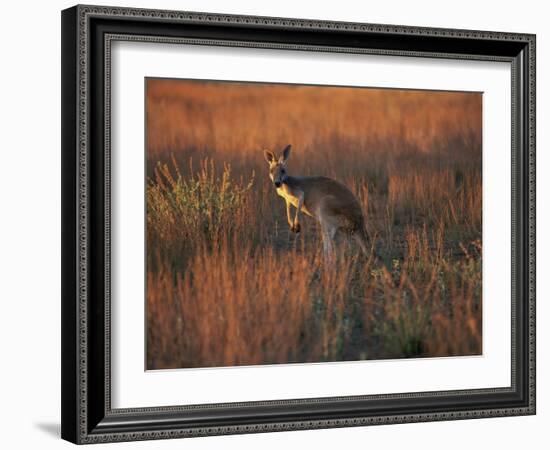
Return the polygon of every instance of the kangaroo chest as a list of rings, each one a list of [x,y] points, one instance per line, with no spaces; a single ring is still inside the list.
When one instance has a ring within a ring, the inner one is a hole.
[[[292,205],[297,208],[298,206],[299,199],[294,193],[291,188],[284,184],[282,186],[276,189],[277,194],[283,198]],[[311,212],[307,208],[306,202],[304,198],[304,202],[302,205],[301,211],[311,216]]]

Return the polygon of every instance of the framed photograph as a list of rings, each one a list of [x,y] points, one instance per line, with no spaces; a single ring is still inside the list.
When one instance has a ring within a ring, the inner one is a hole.
[[[62,11],[62,437],[76,444],[535,414],[535,35],[524,34],[89,6],[78,6]]]

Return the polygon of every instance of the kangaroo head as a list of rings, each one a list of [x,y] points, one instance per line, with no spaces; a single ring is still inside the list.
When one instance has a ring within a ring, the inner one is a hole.
[[[268,150],[264,150],[264,154],[265,158],[268,163],[269,167],[269,175],[275,187],[279,188],[285,181],[288,176],[286,169],[286,163],[290,154],[291,145],[287,145],[283,151],[281,156],[277,159],[274,154]]]

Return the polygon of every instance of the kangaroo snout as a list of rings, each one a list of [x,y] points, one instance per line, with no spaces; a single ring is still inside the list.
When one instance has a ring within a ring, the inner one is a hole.
[[[275,181],[274,183],[275,187],[279,188],[280,186],[281,188],[282,183],[279,181]]]

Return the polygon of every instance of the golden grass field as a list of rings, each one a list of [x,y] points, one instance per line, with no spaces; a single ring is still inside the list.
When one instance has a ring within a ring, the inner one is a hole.
[[[146,98],[147,164],[147,369],[155,369],[440,356],[474,355],[482,352],[481,266],[482,204],[481,153],[482,94],[422,91],[148,79]],[[333,265],[323,263],[321,237],[316,221],[302,215],[302,229],[298,236],[289,230],[284,202],[275,192],[262,151],[267,148],[278,154],[289,143],[294,147],[287,166],[290,175],[325,175],[343,182],[355,193],[361,204],[371,241],[371,254],[367,256],[343,242]]]

